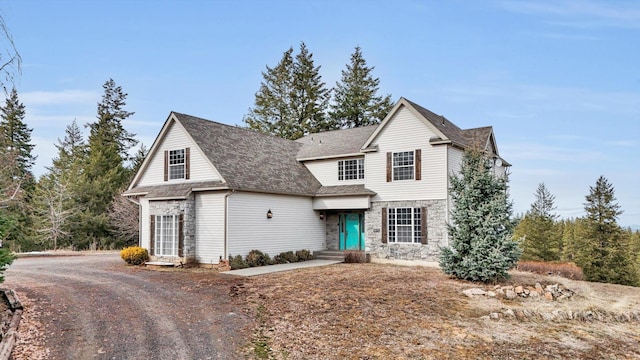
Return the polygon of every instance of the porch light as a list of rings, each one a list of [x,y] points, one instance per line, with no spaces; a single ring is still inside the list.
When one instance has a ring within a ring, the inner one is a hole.
[[[271,219],[273,216],[273,214],[271,210],[269,209],[266,215],[268,219]]]
[[[320,212],[319,217],[320,220],[324,220],[325,218],[325,214],[324,212]]]

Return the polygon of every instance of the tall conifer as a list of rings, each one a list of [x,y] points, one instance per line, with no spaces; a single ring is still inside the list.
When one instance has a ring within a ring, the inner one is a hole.
[[[360,47],[356,47],[354,52],[351,56],[351,61],[342,72],[342,76],[341,81],[337,82],[333,92],[334,96],[329,115],[333,121],[339,124],[343,128],[352,128],[376,124],[380,123],[389,112],[393,106],[390,95],[383,96],[377,95],[380,81],[379,78],[374,78],[372,74],[374,67],[368,67],[366,61],[363,56]]]

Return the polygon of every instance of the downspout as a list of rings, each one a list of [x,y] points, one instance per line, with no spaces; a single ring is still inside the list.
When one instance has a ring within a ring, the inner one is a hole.
[[[229,196],[233,194],[236,190],[230,190],[232,191],[226,193],[224,199],[224,252],[223,259],[228,261],[229,260],[228,255],[228,242],[229,222],[229,217],[228,213],[229,209],[228,202]]]

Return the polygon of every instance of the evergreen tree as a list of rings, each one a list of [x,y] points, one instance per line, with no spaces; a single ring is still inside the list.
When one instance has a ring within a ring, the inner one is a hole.
[[[482,152],[469,151],[464,154],[460,176],[450,176],[450,194],[453,202],[452,217],[452,225],[449,226],[450,246],[441,249],[440,265],[444,273],[466,280],[488,282],[508,277],[507,270],[516,265],[521,252],[517,242],[512,239],[514,224],[512,218],[512,204],[508,199],[508,176],[497,177],[493,175],[491,163]]]
[[[561,224],[555,222],[557,216],[553,211],[555,208],[555,197],[549,191],[543,182],[538,187],[535,194],[535,200],[530,209],[519,223],[514,232],[514,238],[523,238],[522,245],[523,251],[522,260],[548,261],[559,261],[562,254],[562,233]]]
[[[368,67],[366,61],[363,57],[360,47],[356,47],[354,52],[351,56],[351,63],[346,65],[346,70],[342,70],[342,77],[340,82],[337,82],[333,92],[334,97],[329,114],[332,120],[343,128],[352,128],[376,124],[380,123],[389,112],[393,106],[390,95],[382,96],[377,95],[379,88],[380,79],[372,76],[373,67]]]
[[[130,159],[128,150],[137,144],[133,134],[126,131],[121,123],[134,113],[124,110],[127,95],[111,78],[103,86],[105,92],[98,106],[98,122],[88,124],[90,131],[87,148],[87,155],[83,165],[82,175],[80,181],[80,203],[84,211],[80,216],[80,231],[85,234],[86,243],[79,247],[92,246],[104,247],[109,246],[110,237],[109,222],[107,212],[115,195],[122,189],[129,179],[129,174],[124,162]]]
[[[326,117],[325,112],[328,106],[330,95],[319,73],[320,66],[314,67],[313,56],[308,50],[305,44],[301,42],[300,53],[293,57],[293,47],[285,51],[279,63],[273,68],[267,67],[267,71],[262,73],[263,79],[259,90],[255,95],[255,104],[243,118],[243,122],[251,129],[285,138],[294,140],[310,133],[336,128]]]
[[[5,224],[3,232],[6,241],[10,241],[16,249],[25,250],[31,250],[30,237],[31,221],[30,214],[30,203],[35,184],[31,169],[35,161],[35,157],[32,152],[35,145],[31,143],[31,135],[32,129],[28,128],[24,121],[25,115],[25,107],[19,100],[17,91],[14,87],[7,97],[4,106],[0,108],[0,155],[3,160],[0,177],[0,192],[4,193],[3,198],[12,200],[0,210],[0,217],[4,218],[1,222]]]
[[[584,227],[579,237],[581,242],[576,260],[577,265],[582,267],[586,279],[590,281],[613,283],[638,286],[640,282],[638,271],[632,251],[630,240],[617,223],[617,218],[622,212],[616,201],[613,187],[604,176],[600,176],[594,187],[590,187],[590,193],[586,197]]]
[[[263,80],[259,90],[255,95],[255,105],[243,119],[247,126],[251,129],[285,138],[290,138],[289,129],[292,118],[291,99],[293,84],[293,48],[290,48],[284,52],[281,60],[275,67],[271,68],[267,66],[266,72],[262,72]]]
[[[6,99],[5,106],[0,108],[0,146],[4,154],[14,154],[16,163],[15,171],[17,172],[13,175],[23,179],[29,175],[32,179],[31,170],[36,158],[32,153],[33,149],[35,145],[31,143],[31,134],[33,130],[29,128],[24,121],[25,115],[25,106],[19,100],[17,91],[14,87]]]
[[[320,66],[314,66],[313,56],[303,41],[300,46],[300,51],[296,56],[296,60],[294,64],[293,71],[294,80],[293,84],[292,105],[296,122],[297,128],[293,135],[292,139],[296,139],[312,133],[334,129],[338,127],[337,124],[332,123],[326,116],[326,111],[328,107],[331,94],[322,80],[319,73]]]

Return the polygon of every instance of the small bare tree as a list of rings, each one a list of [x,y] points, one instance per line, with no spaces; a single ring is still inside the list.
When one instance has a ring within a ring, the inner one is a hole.
[[[34,223],[36,227],[36,231],[41,242],[45,244],[50,243],[55,251],[60,244],[60,241],[70,235],[69,228],[69,219],[73,218],[80,210],[74,202],[70,181],[66,178],[52,176],[50,177],[43,177],[40,181],[36,189],[33,214],[35,219]]]
[[[0,15],[0,36],[2,36],[2,47],[0,47],[0,72],[4,78],[4,80],[0,82],[6,90],[5,82],[13,83],[15,79],[16,75],[20,74],[21,69],[22,59],[16,48],[12,37],[5,22],[4,18]]]
[[[139,232],[139,206],[128,199],[116,193],[108,212],[109,220],[113,233],[118,240],[119,243],[123,243],[123,245],[134,245],[138,242]]]

